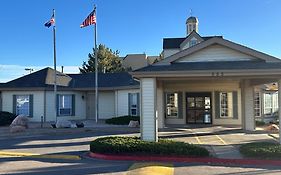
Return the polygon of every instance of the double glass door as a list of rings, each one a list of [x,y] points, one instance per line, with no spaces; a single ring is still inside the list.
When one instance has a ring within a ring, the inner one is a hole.
[[[203,93],[199,92],[201,93],[187,93],[186,96],[186,101],[187,109],[186,113],[187,118],[186,120],[187,124],[195,123],[198,124],[211,124],[211,93]]]

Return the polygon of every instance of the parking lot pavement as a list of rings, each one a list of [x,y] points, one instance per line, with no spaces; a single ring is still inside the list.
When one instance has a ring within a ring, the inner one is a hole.
[[[237,158],[235,159],[243,158],[239,151],[239,145],[246,143],[259,141],[274,142],[278,139],[276,135],[271,135],[267,133],[260,132],[246,133],[240,128],[234,127],[210,126],[196,127],[195,125],[193,126],[176,127],[174,126],[170,128],[164,129],[160,133],[160,137],[165,138],[172,139],[189,143],[201,145],[202,146],[209,150],[212,155],[219,158]]]

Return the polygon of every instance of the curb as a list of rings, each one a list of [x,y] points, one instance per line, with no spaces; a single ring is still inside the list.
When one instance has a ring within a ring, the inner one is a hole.
[[[168,156],[170,157],[162,156],[139,156],[119,155],[114,155],[100,154],[91,152],[87,155],[92,158],[111,160],[132,161],[156,161],[171,162],[175,162],[196,163],[205,163],[212,164],[241,165],[266,165],[277,166],[281,166],[281,160],[271,160],[251,159],[231,159],[213,158],[205,157],[207,158],[203,158],[193,157],[195,158],[189,157],[182,157]]]

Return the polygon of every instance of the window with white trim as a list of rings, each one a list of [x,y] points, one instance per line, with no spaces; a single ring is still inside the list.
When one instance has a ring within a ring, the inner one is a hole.
[[[220,95],[220,117],[223,118],[232,118],[233,116],[233,106],[232,102],[233,98],[232,92],[221,92]]]
[[[166,117],[170,117],[173,118],[178,117],[178,93],[176,92],[174,93],[166,93]]]
[[[130,93],[129,96],[129,101],[130,99],[129,104],[130,104],[129,108],[130,108],[129,110],[130,114],[128,115],[133,116],[137,116],[138,114],[138,93]]]
[[[260,92],[255,92],[254,101],[254,111],[255,117],[260,117],[261,115],[261,109],[260,96]]]
[[[272,114],[278,110],[278,96],[276,92],[269,92],[264,94],[264,114],[268,116],[272,115]]]
[[[72,95],[68,95],[62,94],[64,95],[59,95],[59,104],[58,108],[59,106],[58,113],[59,111],[59,116],[70,116],[72,113]]]
[[[16,115],[21,115],[19,114],[27,116],[31,115],[30,114],[30,108],[29,110],[30,106],[29,101],[30,101],[29,97],[31,96],[28,95],[16,95]]]

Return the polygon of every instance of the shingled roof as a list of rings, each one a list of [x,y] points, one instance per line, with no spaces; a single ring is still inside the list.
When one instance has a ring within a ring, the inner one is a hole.
[[[163,49],[171,49],[180,48],[181,43],[188,37],[183,37],[185,38],[164,38],[163,41]],[[205,41],[214,37],[221,37],[222,39],[222,36],[208,36],[204,37],[200,37]]]
[[[5,83],[0,83],[0,89],[8,89],[10,88],[14,89],[29,88],[52,88],[54,80],[54,70],[48,67],[30,74]],[[79,74],[64,74],[60,72],[57,72],[57,82],[58,88],[63,89],[63,88],[70,89],[81,89],[79,90],[87,89],[87,90],[95,88],[95,73]],[[125,72],[119,73],[99,73],[99,86],[102,90],[102,88],[107,89],[130,88],[137,87],[139,86],[139,82],[133,79],[129,73]]]
[[[195,71],[202,70],[200,71],[209,70],[243,70],[256,69],[254,70],[263,69],[280,69],[281,71],[281,62],[275,62],[255,61],[217,61],[215,62],[193,62],[179,63],[175,63],[168,65],[153,65],[134,71],[135,72],[151,72],[172,71]]]

